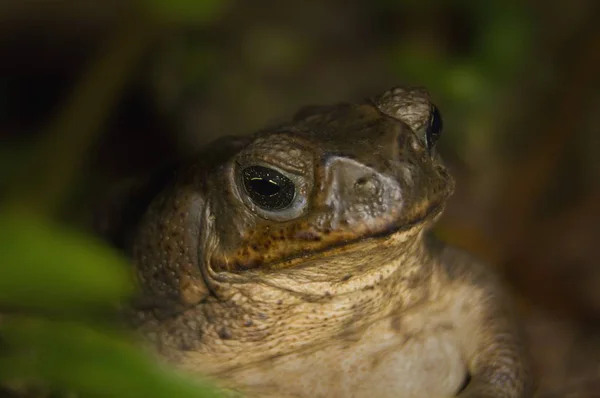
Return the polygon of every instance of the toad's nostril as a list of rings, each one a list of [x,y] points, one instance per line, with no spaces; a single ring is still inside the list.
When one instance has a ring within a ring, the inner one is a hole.
[[[355,181],[354,188],[356,192],[362,195],[375,195],[379,193],[381,185],[380,181],[374,176],[362,176]]]

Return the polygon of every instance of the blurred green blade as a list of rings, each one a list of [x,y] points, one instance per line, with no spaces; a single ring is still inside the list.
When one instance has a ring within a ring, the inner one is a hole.
[[[110,336],[83,325],[70,322],[61,322],[19,317],[9,317],[0,322],[0,336],[5,354],[0,357],[0,381],[22,380],[33,381],[42,381],[51,388],[75,392],[96,397],[151,398],[171,397],[186,398],[218,397],[222,396],[213,389],[200,382],[193,382],[161,367],[150,357],[141,353],[133,346],[114,336]]]
[[[4,210],[0,212],[0,306],[24,309],[55,309],[62,310],[82,309],[89,305],[104,306],[114,305],[133,291],[133,286],[128,265],[119,255],[99,242],[83,234],[68,230],[49,221],[23,213]]]

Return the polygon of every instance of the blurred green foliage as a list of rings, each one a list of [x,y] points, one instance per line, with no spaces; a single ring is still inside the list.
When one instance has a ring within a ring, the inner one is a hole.
[[[157,361],[134,344],[135,338],[116,323],[119,308],[134,292],[133,279],[127,261],[109,247],[79,231],[67,227],[56,221],[60,206],[44,206],[44,202],[69,197],[66,193],[54,193],[50,190],[33,190],[11,180],[15,176],[14,171],[0,174],[0,184],[11,200],[0,208],[0,386],[6,385],[19,395],[45,395],[50,392],[88,397],[179,397],[214,397],[222,396],[204,382],[189,380],[169,369],[161,367]],[[155,36],[141,34],[135,45],[123,46],[117,37],[114,51],[110,46],[90,68],[91,72],[83,77],[80,90],[75,90],[68,103],[102,108],[84,114],[98,120],[85,120],[86,132],[77,131],[73,128],[81,125],[74,121],[81,112],[66,111],[48,131],[50,135],[32,146],[29,154],[19,153],[12,158],[2,157],[3,163],[20,164],[20,159],[28,159],[32,164],[23,164],[17,179],[23,181],[57,181],[57,173],[78,168],[100,125],[117,98],[133,63],[139,60],[143,47]],[[166,25],[208,24],[226,9],[227,1],[142,0],[138,2],[135,20],[144,22],[140,29],[154,30]],[[64,167],[40,168],[36,154],[53,152],[57,141],[61,145],[70,130],[80,142],[77,153],[57,158],[54,162],[65,162]],[[114,89],[104,96],[99,78],[115,68],[124,70],[123,79],[115,79]],[[66,183],[54,185],[64,190],[73,188]]]
[[[214,390],[201,384],[189,381],[169,370],[162,368],[119,335],[95,328],[76,321],[54,321],[38,318],[12,317],[3,322],[1,329],[3,342],[8,349],[7,353],[0,358],[0,374],[4,380],[20,380],[43,381],[44,385],[63,391],[76,392],[82,396],[101,397],[153,397],[157,398],[166,397],[220,397]]]
[[[460,0],[451,2],[456,7],[462,8],[465,16],[472,21],[476,31],[469,34],[469,40],[473,40],[466,52],[451,56],[443,51],[431,48],[418,41],[402,43],[393,49],[390,58],[399,74],[415,81],[427,81],[431,90],[444,94],[454,101],[468,102],[469,105],[481,104],[481,98],[490,98],[500,88],[513,78],[531,48],[534,22],[527,7],[516,1],[498,1],[480,2],[472,0]],[[407,7],[411,2],[399,2],[395,5],[402,4]]]
[[[451,136],[455,141],[444,140],[441,146],[454,146],[453,150],[459,153],[483,153],[472,161],[480,165],[486,159],[491,159],[498,154],[498,136],[503,129],[503,115],[497,111],[505,101],[511,101],[519,87],[519,76],[532,51],[536,32],[536,20],[527,4],[515,0],[501,1],[454,0],[442,2],[383,2],[384,7],[431,7],[436,6],[443,10],[445,5],[452,5],[453,10],[459,10],[472,30],[468,35],[468,47],[462,51],[448,52],[418,40],[401,42],[390,50],[390,60],[398,75],[408,81],[427,82],[427,87],[437,98],[449,125],[456,126]]]
[[[92,306],[101,306],[108,307],[116,304],[133,291],[125,261],[110,249],[89,237],[48,221],[43,221],[24,212],[5,210],[0,216],[0,251],[3,259],[0,274],[0,303],[6,307],[27,310],[48,310],[59,309],[65,311],[84,311]]]
[[[99,314],[116,313],[117,305],[131,295],[133,287],[126,262],[118,254],[91,238],[47,220],[15,209],[6,209],[1,213],[0,236],[0,308],[4,313],[0,318],[0,382],[24,382],[43,386],[53,390],[78,392],[83,396],[103,397],[217,397],[217,393],[200,383],[193,383],[161,367],[131,343],[132,337],[123,332],[116,332],[120,328],[96,318]]]

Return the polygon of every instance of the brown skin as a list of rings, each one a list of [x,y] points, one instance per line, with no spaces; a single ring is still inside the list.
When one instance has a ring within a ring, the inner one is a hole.
[[[510,301],[492,272],[465,253],[428,238],[426,232],[441,213],[454,184],[433,148],[439,128],[433,106],[425,90],[406,87],[394,89],[362,103],[313,108],[302,111],[291,124],[257,133],[252,137],[219,140],[190,162],[164,177],[157,196],[152,200],[128,242],[143,292],[134,315],[137,328],[166,360],[191,373],[212,376],[220,385],[262,397],[532,397],[532,383],[527,359],[512,312]],[[250,194],[266,188],[249,182],[267,183],[273,175],[285,177],[275,198]],[[252,166],[266,167],[277,174],[247,174]]]

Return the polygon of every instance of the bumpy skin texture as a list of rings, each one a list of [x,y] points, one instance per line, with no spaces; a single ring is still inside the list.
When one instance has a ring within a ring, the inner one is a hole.
[[[441,212],[454,184],[432,146],[431,134],[433,107],[425,90],[402,86],[360,103],[310,108],[300,112],[292,123],[246,137],[221,139],[186,164],[162,174],[161,183],[153,187],[157,194],[131,233],[129,244],[142,292],[133,317],[137,328],[161,357],[189,373],[210,376],[220,385],[257,397],[530,397],[533,391],[526,353],[522,346],[509,299],[493,273],[465,253],[429,238],[426,233]],[[258,165],[279,171],[295,184],[294,201],[284,209],[271,211],[252,201],[243,182],[243,169]]]

